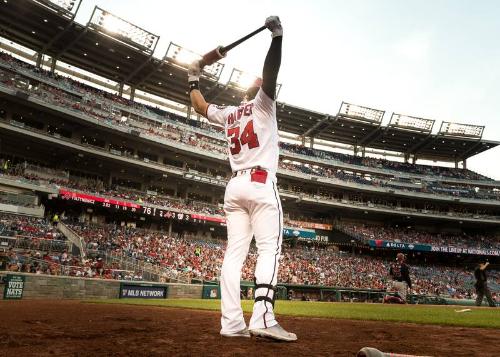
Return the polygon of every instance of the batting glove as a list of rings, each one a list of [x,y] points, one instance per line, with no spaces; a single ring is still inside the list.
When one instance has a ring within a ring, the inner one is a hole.
[[[278,16],[271,16],[267,18],[265,22],[265,26],[272,32],[272,37],[282,36],[283,34],[283,29],[280,20]]]
[[[188,70],[188,82],[190,82],[199,81],[202,69],[200,64],[200,60],[195,60],[189,65]]]

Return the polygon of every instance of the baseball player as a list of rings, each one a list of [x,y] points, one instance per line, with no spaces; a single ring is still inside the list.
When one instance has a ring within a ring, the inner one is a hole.
[[[262,80],[256,81],[247,91],[243,101],[238,107],[234,106],[222,107],[207,103],[199,89],[200,61],[196,61],[191,64],[188,71],[191,103],[194,109],[213,123],[224,126],[228,144],[229,158],[232,171],[232,179],[227,184],[224,201],[224,209],[227,222],[228,242],[221,273],[221,335],[228,337],[247,337],[251,335],[285,341],[295,341],[297,336],[284,330],[277,322],[273,311],[282,241],[283,215],[277,187],[276,174],[279,154],[275,96],[277,78],[281,62],[282,37],[283,31],[280,20],[276,15],[266,18],[265,25],[272,33],[272,41],[264,63]],[[240,283],[242,266],[247,256],[252,237],[255,237],[258,255],[255,273],[255,301],[252,316],[247,330],[240,301]]]
[[[490,262],[487,262],[483,264],[478,264],[474,272],[474,277],[475,275],[476,281],[475,286],[477,295],[476,302],[476,306],[481,306],[484,297],[486,297],[488,303],[490,307],[497,307],[491,295],[491,293],[487,285],[487,279],[486,270]]]
[[[403,253],[398,253],[396,258],[396,262],[390,266],[390,274],[393,280],[393,285],[397,293],[401,299],[402,303],[406,303],[407,295],[407,291],[409,287],[411,290],[411,281],[409,273],[409,268],[405,261],[405,257]]]

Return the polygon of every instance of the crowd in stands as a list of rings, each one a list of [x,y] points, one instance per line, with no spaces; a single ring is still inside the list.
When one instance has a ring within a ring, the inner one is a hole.
[[[220,205],[208,203],[204,200],[182,199],[158,193],[154,194],[126,187],[115,185],[108,187],[99,179],[70,175],[66,172],[50,176],[40,174],[46,172],[59,171],[32,163],[28,164],[24,161],[12,162],[8,159],[0,158],[0,161],[9,162],[8,168],[0,168],[0,175],[26,183],[30,183],[57,188],[66,188],[103,196],[133,201],[140,204],[151,204],[166,208],[182,210],[202,214],[223,216],[224,212]],[[310,198],[341,202],[346,200],[352,204],[369,207],[388,208],[395,208],[395,202],[382,197],[370,196],[362,197],[356,194],[340,195],[327,190],[321,190],[310,193],[306,192],[303,186],[293,186],[279,184],[280,190]],[[438,214],[451,214],[462,217],[476,217],[491,218],[494,214],[487,210],[479,208],[472,209],[464,207],[453,207],[436,205],[431,202],[427,202],[424,207],[413,207],[412,201],[405,201],[401,203],[401,210]]]
[[[377,176],[356,174],[346,170],[325,166],[305,164],[297,162],[290,162],[282,158],[279,163],[280,168],[305,174],[317,176],[365,185],[390,188],[406,191],[437,194],[458,197],[478,199],[491,199],[500,200],[500,190],[490,190],[462,184],[458,186],[447,185],[442,183],[421,181],[418,185],[404,185],[397,180],[392,180]]]
[[[385,159],[368,157],[362,157],[316,149],[310,148],[300,145],[280,142],[281,149],[303,155],[328,160],[334,160],[353,165],[359,165],[383,169],[387,169],[391,170],[423,175],[440,176],[459,179],[470,180],[491,180],[490,178],[467,169],[467,170],[446,167],[422,165],[400,162],[393,161]]]
[[[6,270],[44,274],[113,279],[125,279],[142,280],[142,275],[122,270],[117,265],[105,265],[101,257],[104,252],[121,254],[162,268],[170,278],[187,274],[190,278],[210,281],[218,279],[225,249],[225,240],[203,240],[171,235],[161,232],[114,225],[97,225],[66,222],[70,228],[85,240],[87,255],[85,259],[73,256],[66,249],[62,251],[41,251],[37,249],[14,250],[9,246],[0,253],[0,260],[6,261]],[[356,288],[379,289],[387,289],[391,287],[390,279],[388,275],[389,261],[379,258],[334,251],[328,247],[300,245],[293,247],[285,245],[280,262],[279,281],[283,283],[302,285],[321,285]],[[413,292],[417,294],[440,294],[460,298],[472,297],[473,291],[473,276],[471,271],[451,267],[411,264],[412,268]],[[0,218],[0,236],[9,235],[20,235],[35,240],[41,237],[60,237],[50,223],[45,219],[1,213]],[[251,247],[249,255],[242,269],[242,279],[252,281],[257,257],[256,247]],[[421,242],[439,244],[448,244],[452,236],[413,236]],[[473,238],[464,236],[459,244],[471,247],[477,247],[473,242],[476,238],[498,248],[498,243],[482,236]],[[500,288],[500,275],[493,271],[490,275],[490,287],[494,292]],[[377,233],[364,227],[362,229],[352,228],[354,233],[364,236]],[[391,240],[391,230],[385,230],[383,239]]]
[[[219,276],[225,248],[225,242],[196,240],[170,236],[162,232],[148,231],[142,229],[112,225],[71,224],[71,228],[85,239],[88,250],[100,250],[124,253],[126,255],[153,264],[159,265],[175,274],[190,274],[192,279],[215,280]],[[337,252],[327,248],[300,246],[294,248],[285,246],[280,260],[279,281],[283,283],[296,284],[336,286],[356,288],[385,289],[390,287],[390,279],[388,275],[389,261],[373,257]],[[472,293],[473,280],[472,272],[457,268],[423,265],[416,265],[412,273],[414,294],[433,294],[438,293],[464,299]],[[242,279],[252,281],[257,257],[256,248],[252,247],[242,270]],[[498,289],[500,275],[492,273],[492,289]]]
[[[98,120],[103,121],[111,125],[124,127],[138,131],[147,136],[171,140],[178,144],[196,147],[202,151],[226,155],[227,151],[223,138],[216,139],[192,131],[188,128],[181,128],[174,122],[169,123],[170,113],[163,112],[162,123],[154,125],[144,125],[134,124],[135,120],[123,118],[120,111],[114,109],[113,104],[120,103],[124,105],[131,101],[105,92],[106,99],[117,97],[110,103],[95,100],[96,90],[72,80],[58,76],[56,77],[68,85],[77,86],[76,90],[83,90],[86,94],[81,97],[76,96],[65,91],[43,83],[39,84],[37,88],[31,88],[31,94],[47,102],[82,112]],[[348,171],[325,166],[293,163],[288,163],[281,159],[280,168],[317,176],[368,185],[394,188],[400,190],[447,195],[459,197],[482,199],[500,199],[500,191],[483,189],[468,185],[452,186],[434,182],[429,183],[423,182],[419,185],[402,185],[396,180],[390,180],[374,176],[369,177],[355,174]],[[371,158],[361,158],[344,154],[329,152],[286,143],[280,143],[282,149],[314,157],[330,160],[337,160],[344,157],[359,164],[377,163],[369,166],[379,167],[383,164],[393,169],[401,168],[405,172],[410,167],[418,167],[421,174],[432,174],[449,177],[481,180],[486,178],[469,170],[461,170],[449,168],[415,165]],[[0,71],[0,79],[5,84],[15,85],[15,81],[5,71]],[[109,150],[120,155],[133,156],[132,152],[124,148],[119,150],[115,149]],[[33,71],[46,74],[43,70],[34,68]],[[135,102],[134,108],[142,105]],[[19,61],[12,59],[16,65]],[[23,68],[28,65],[23,64]]]
[[[2,268],[12,272],[22,272],[38,274],[58,275],[109,279],[142,280],[142,276],[133,272],[121,270],[114,266],[106,266],[102,258],[98,256],[88,256],[84,258],[72,255],[68,251],[68,245],[64,236],[49,219],[5,213],[1,212],[0,217],[0,259]]]
[[[3,263],[4,269],[10,272],[22,272],[26,273],[76,277],[125,280],[143,280],[140,274],[129,271],[118,269],[114,266],[105,264],[102,258],[98,257],[89,257],[83,258],[74,256],[65,251],[61,253],[39,251],[37,250],[18,250],[11,249],[4,251],[0,251],[0,259]]]
[[[478,234],[474,235],[445,233],[433,233],[415,230],[411,228],[375,226],[376,225],[350,224],[345,223],[337,226],[344,231],[357,239],[365,242],[369,240],[379,240],[417,244],[424,244],[438,246],[442,246],[473,249],[500,249],[500,238],[498,237]]]
[[[113,125],[130,126],[146,134],[169,139],[193,146],[197,146],[204,150],[214,151],[224,155],[227,151],[226,147],[219,145],[226,140],[221,133],[221,129],[196,120],[191,120],[179,115],[121,97],[54,73],[41,69],[19,60],[5,53],[0,52],[0,63],[18,72],[37,77],[43,82],[31,93],[36,96],[62,106],[83,112],[97,119],[106,121]],[[447,177],[468,180],[490,180],[489,178],[469,170],[398,162],[385,159],[369,157],[362,157],[310,148],[300,145],[282,142],[280,146],[282,150],[330,161],[339,161],[345,163],[417,174]],[[120,108],[143,115],[146,122],[152,123],[146,118],[152,118],[159,124],[146,126],[142,125],[133,125],[134,120],[124,119],[120,112]],[[16,85],[8,74],[0,78],[4,84]],[[209,136],[200,135],[204,133]],[[197,132],[188,132],[193,130]]]
[[[121,227],[114,225],[97,225],[69,224],[70,228],[85,240],[88,251],[106,251],[122,253],[132,258],[166,268],[172,276],[188,273],[194,278],[209,280],[215,280],[218,267],[222,264],[223,246],[207,242],[195,241],[179,238],[171,237],[162,232],[148,231],[141,229],[129,227]],[[202,247],[208,249],[196,249]]]
[[[141,204],[150,204],[159,206],[165,208],[198,213],[199,214],[214,215],[220,216],[224,215],[223,209],[218,205],[190,199],[182,199],[159,194],[153,194],[130,188],[114,185],[107,187],[101,180],[95,179],[72,176],[68,178],[61,178],[56,176],[50,177],[41,177],[31,169],[26,175],[25,166],[35,167],[33,164],[28,165],[24,162],[13,163],[5,170],[0,168],[0,176],[3,175],[14,178],[21,178],[26,182],[30,182],[38,184],[42,182],[55,187],[78,190],[87,193],[135,202]],[[39,171],[42,171],[42,166]]]
[[[43,239],[63,240],[64,236],[44,218],[42,218],[4,213],[0,213],[0,236],[15,237],[20,236],[32,238]]]

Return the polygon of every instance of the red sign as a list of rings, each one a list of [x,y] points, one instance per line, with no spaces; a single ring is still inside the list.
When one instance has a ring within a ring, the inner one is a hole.
[[[129,202],[116,200],[114,199],[110,199],[92,195],[76,192],[68,191],[61,188],[59,192],[63,199],[71,200],[85,203],[94,204],[98,202],[103,203],[105,207],[109,207],[113,205],[124,207],[128,207],[137,209],[141,208],[141,205]]]
[[[202,220],[207,221],[222,223],[226,223],[226,219],[225,218],[217,217],[213,217],[201,215],[195,214],[191,214],[191,218],[194,219]]]
[[[328,230],[332,230],[334,225],[330,224],[319,223],[293,220],[287,220],[287,224],[292,226],[295,227],[304,228],[315,229]]]

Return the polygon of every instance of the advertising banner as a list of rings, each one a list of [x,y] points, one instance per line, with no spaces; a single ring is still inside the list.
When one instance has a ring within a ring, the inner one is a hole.
[[[12,275],[8,274],[6,278],[4,293],[4,299],[22,299],[25,283],[25,276],[19,275]]]
[[[99,205],[106,208],[111,208],[113,205],[115,208],[130,209],[134,212],[136,210],[141,208],[141,205],[130,202],[106,198],[94,195],[60,189],[59,194],[62,199],[75,201],[95,205]]]
[[[333,225],[331,224],[319,223],[303,221],[295,220],[287,220],[286,223],[291,226],[302,228],[316,229],[327,230],[331,230],[333,229]]]
[[[168,285],[159,285],[145,284],[130,282],[132,283],[121,283],[120,288],[120,293],[119,298],[130,298],[153,299],[166,299],[168,295]]]
[[[487,249],[465,248],[461,248],[445,246],[435,246],[423,244],[416,244],[400,242],[395,242],[380,240],[369,240],[369,246],[377,248],[386,248],[406,250],[421,251],[427,251],[449,253],[472,255],[481,255],[496,256],[500,256],[500,250],[496,249]]]
[[[283,236],[286,237],[295,237],[301,239],[306,239],[315,240],[316,238],[316,233],[313,231],[304,230],[295,228],[284,228],[283,231]]]

